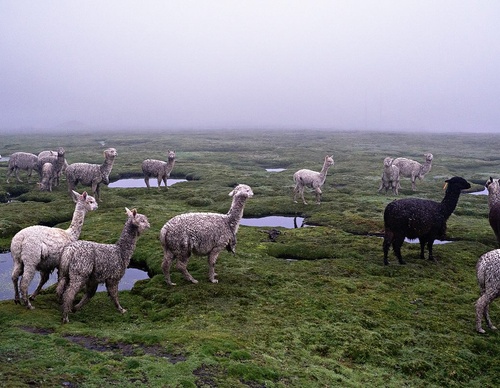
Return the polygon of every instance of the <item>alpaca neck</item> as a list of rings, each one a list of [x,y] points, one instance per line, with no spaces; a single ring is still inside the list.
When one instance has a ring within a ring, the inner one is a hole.
[[[175,163],[175,158],[168,158],[167,163],[167,168],[172,169]]]
[[[102,173],[106,174],[107,175],[110,173],[114,162],[114,158],[106,158],[100,168]]]
[[[238,229],[243,214],[246,198],[244,197],[238,197],[234,196],[231,207],[228,212],[227,215],[230,227],[236,233]]]
[[[325,162],[320,172],[320,176],[322,179],[326,178],[328,170],[329,169],[331,165],[330,165]]]
[[[432,161],[426,161],[422,166],[421,164],[420,170],[420,174],[424,174],[424,175],[430,171],[431,169]]]
[[[452,214],[455,209],[457,205],[460,194],[460,190],[454,189],[450,190],[447,190],[446,194],[441,203],[443,211],[444,216],[445,214],[446,220]]]
[[[490,209],[500,203],[500,193],[493,193],[488,195],[488,201],[489,209]]]
[[[66,231],[74,241],[78,240],[82,229],[86,213],[84,206],[78,203],[75,208],[70,226]]]
[[[138,228],[134,225],[131,222],[127,221],[122,232],[117,244],[120,250],[120,255],[126,267],[129,263],[135,249],[138,235]]]

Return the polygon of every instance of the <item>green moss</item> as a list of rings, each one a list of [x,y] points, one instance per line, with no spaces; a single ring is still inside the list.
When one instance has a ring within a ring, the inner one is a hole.
[[[337,386],[423,387],[428,386],[493,386],[500,371],[496,356],[500,351],[498,333],[489,331],[484,338],[474,332],[474,303],[479,294],[475,277],[475,262],[481,254],[496,247],[496,240],[487,222],[487,197],[463,194],[448,224],[447,239],[454,242],[433,247],[439,263],[419,259],[419,244],[404,244],[402,254],[408,264],[400,267],[391,251],[389,267],[382,262],[383,209],[395,196],[377,193],[384,156],[406,156],[420,161],[427,150],[434,154],[433,168],[412,192],[408,179],[402,178],[399,198],[414,196],[441,201],[443,181],[454,174],[467,178],[478,191],[490,176],[497,178],[500,135],[430,135],[426,138],[410,134],[312,131],[249,131],[244,133],[191,131],[186,133],[114,133],[73,136],[2,136],[0,154],[7,155],[15,148],[35,153],[61,143],[72,161],[93,162],[102,156],[101,140],[119,150],[111,177],[141,177],[140,165],[145,154],[162,159],[167,148],[176,150],[177,160],[172,176],[191,180],[162,190],[141,188],[113,189],[104,186],[98,210],[87,215],[80,238],[106,243],[116,242],[125,221],[125,207],[134,208],[147,215],[152,227],[140,237],[130,266],[147,270],[151,278],[137,282],[131,291],[120,292],[120,301],[128,312],[119,315],[106,293],[99,293],[80,311],[73,314],[69,325],[61,325],[60,308],[52,286],[36,298],[32,312],[7,300],[0,303],[0,381],[9,386],[103,386],[268,386],[272,387]],[[235,256],[223,251],[217,262],[218,285],[207,282],[208,259],[192,256],[188,268],[199,284],[187,283],[173,264],[171,277],[177,286],[166,286],[161,267],[163,254],[158,235],[164,223],[177,214],[194,211],[227,212],[232,201],[228,194],[237,183],[248,183],[256,193],[245,206],[245,217],[280,215],[305,217],[308,227],[293,229],[277,228],[281,234],[272,242],[266,228],[240,226]],[[0,250],[8,250],[12,236],[23,227],[38,224],[68,228],[74,208],[64,180],[52,193],[42,193],[32,184],[0,181],[0,193],[9,193],[18,200],[0,204]],[[300,168],[320,169],[324,155],[333,153],[335,161],[323,187],[322,205],[307,205],[292,202],[293,172]],[[105,350],[89,349],[68,340],[67,335],[95,338],[110,345]],[[489,314],[500,323],[500,306],[494,301]],[[264,171],[268,167],[287,168],[278,174]],[[6,165],[0,163],[0,175],[6,174]],[[156,353],[145,352],[147,346],[156,348]],[[119,345],[132,349],[125,355]]]

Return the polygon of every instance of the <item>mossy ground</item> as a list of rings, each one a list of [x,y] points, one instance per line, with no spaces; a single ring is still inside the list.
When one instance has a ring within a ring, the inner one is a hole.
[[[434,153],[433,168],[413,193],[408,179],[403,177],[400,198],[411,196],[441,200],[443,180],[457,174],[472,182],[472,190],[481,190],[489,176],[500,177],[500,136],[456,134],[421,135],[359,132],[297,131],[253,131],[163,132],[1,136],[2,156],[17,151],[34,152],[64,146],[69,162],[101,162],[103,148],[114,147],[119,151],[110,179],[141,175],[140,162],[147,157],[165,158],[167,148],[176,150],[177,160],[172,176],[191,180],[162,190],[141,188],[113,189],[103,187],[99,210],[88,214],[80,238],[103,242],[115,242],[125,221],[125,207],[134,208],[147,215],[152,227],[139,240],[131,266],[148,269],[152,279],[137,282],[132,290],[119,292],[121,303],[129,311],[120,316],[105,293],[98,293],[84,309],[70,316],[70,323],[64,326],[52,286],[35,300],[36,310],[28,311],[10,300],[0,302],[0,380],[7,386],[118,386],[231,387],[379,386],[383,387],[496,386],[500,372],[498,333],[477,334],[474,329],[474,303],[478,296],[474,265],[481,254],[497,247],[487,220],[487,197],[463,194],[448,223],[447,244],[435,246],[438,263],[419,260],[419,244],[404,244],[402,253],[408,264],[400,267],[391,251],[389,267],[382,264],[383,208],[395,197],[377,192],[384,156],[404,156],[423,161],[423,152]],[[188,270],[201,282],[189,285],[174,267],[171,276],[177,286],[168,288],[161,273],[162,250],[157,237],[163,224],[174,215],[190,211],[227,212],[231,200],[228,194],[236,183],[250,184],[255,194],[244,209],[246,218],[273,215],[303,216],[311,227],[281,230],[275,242],[270,241],[266,228],[240,226],[236,255],[222,252],[217,265],[219,284],[208,284],[206,258],[192,257]],[[8,250],[12,236],[20,229],[36,223],[67,228],[74,208],[64,182],[51,193],[40,193],[34,184],[7,183],[0,179],[0,197],[15,196],[17,201],[0,204],[0,250]],[[335,162],[324,185],[322,205],[316,206],[309,192],[310,205],[292,203],[292,173],[299,168],[320,169],[325,155],[334,155]],[[492,319],[500,324],[500,309],[494,302],[491,308]],[[287,168],[281,173],[268,173],[264,168]],[[5,177],[7,163],[1,162],[0,175]]]

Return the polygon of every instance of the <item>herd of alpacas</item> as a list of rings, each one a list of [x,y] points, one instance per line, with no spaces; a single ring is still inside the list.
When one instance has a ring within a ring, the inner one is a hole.
[[[118,299],[118,285],[128,267],[140,234],[151,227],[147,217],[125,207],[127,217],[122,233],[115,244],[103,244],[79,239],[86,213],[98,209],[101,182],[107,186],[117,151],[112,147],[104,151],[103,164],[78,163],[68,164],[65,158],[65,150],[61,147],[56,151],[42,151],[39,155],[23,152],[13,153],[8,162],[7,183],[13,173],[20,183],[19,170],[26,170],[29,180],[34,170],[39,174],[39,190],[52,191],[53,187],[59,185],[61,175],[65,174],[69,193],[76,205],[69,229],[35,225],[22,229],[12,238],[11,251],[13,259],[12,281],[14,286],[14,300],[16,304],[23,304],[29,309],[35,309],[31,303],[48,280],[51,272],[58,269],[57,296],[62,307],[62,323],[69,323],[69,313],[81,309],[95,294],[99,284],[105,284],[110,297],[119,312],[126,313]],[[254,195],[250,186],[240,183],[229,194],[232,198],[231,207],[226,214],[198,212],[177,215],[164,224],[159,235],[163,253],[162,269],[167,285],[175,286],[170,277],[170,269],[173,262],[188,282],[198,283],[186,269],[192,254],[208,257],[208,278],[211,283],[218,283],[215,267],[219,254],[225,250],[235,253],[236,236],[247,199]],[[429,260],[436,261],[433,252],[434,241],[444,238],[448,219],[456,208],[461,192],[470,188],[471,184],[461,177],[453,177],[445,181],[446,192],[441,202],[417,198],[396,199],[387,205],[384,212],[383,264],[389,265],[388,256],[391,245],[400,264],[405,264],[401,254],[401,248],[405,239],[419,239],[421,260],[425,258],[426,245]],[[495,249],[482,255],[475,266],[480,295],[476,303],[476,331],[485,333],[481,323],[484,317],[489,329],[496,330],[489,316],[489,305],[500,293],[500,249]],[[421,180],[431,170],[433,157],[432,153],[424,153],[424,164],[407,158],[385,158],[379,191],[390,189],[394,195],[399,195],[400,177],[410,178],[412,190],[416,191],[415,179]],[[335,165],[333,157],[326,155],[320,172],[302,168],[293,174],[293,202],[299,195],[305,205],[304,191],[307,187],[314,192],[317,205],[321,203],[321,189],[325,182],[329,168]],[[149,179],[156,176],[159,190],[162,182],[165,186],[175,163],[175,151],[167,150],[167,161],[146,158],[141,165],[146,187],[150,188]],[[485,184],[488,191],[489,221],[500,247],[500,180],[491,178]],[[28,287],[37,271],[40,271],[40,282],[32,295],[28,295]],[[77,184],[91,187],[93,196],[75,191]],[[75,303],[76,296],[83,289],[84,293],[79,302]]]

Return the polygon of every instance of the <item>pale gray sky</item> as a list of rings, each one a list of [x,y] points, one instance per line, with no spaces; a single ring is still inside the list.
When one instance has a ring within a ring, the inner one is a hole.
[[[263,128],[408,129],[440,131],[500,131],[500,0],[379,0],[375,1],[255,0],[138,0],[54,1],[0,0],[0,130],[26,127],[52,128],[74,119],[91,127],[225,128],[254,127]]]

